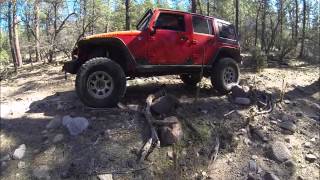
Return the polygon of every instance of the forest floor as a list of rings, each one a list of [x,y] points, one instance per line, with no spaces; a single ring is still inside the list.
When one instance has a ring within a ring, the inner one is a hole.
[[[274,110],[270,113],[257,116],[250,120],[250,126],[248,130],[248,122],[250,107],[239,106],[229,101],[228,96],[220,96],[213,90],[209,79],[204,79],[201,84],[200,94],[198,100],[194,102],[196,90],[185,87],[178,76],[168,76],[145,78],[140,78],[128,81],[127,93],[121,103],[131,107],[143,106],[147,96],[161,88],[164,83],[168,93],[172,94],[178,98],[181,104],[176,115],[181,120],[191,122],[196,129],[197,133],[183,124],[184,135],[181,142],[174,146],[162,147],[154,150],[147,161],[140,163],[136,163],[136,151],[141,148],[145,140],[145,121],[141,114],[132,110],[124,110],[120,108],[96,109],[85,107],[78,98],[74,89],[75,76],[69,75],[66,81],[61,70],[61,65],[36,64],[32,67],[26,64],[18,73],[1,79],[1,124],[0,140],[1,170],[0,179],[31,179],[35,178],[52,179],[98,179],[97,174],[112,174],[113,179],[224,179],[272,179],[276,176],[280,179],[320,179],[320,141],[319,66],[306,64],[295,61],[288,66],[282,67],[278,66],[267,68],[262,73],[255,73],[242,67],[241,84],[257,86],[258,90],[266,90],[273,94],[273,98],[278,98],[283,84],[283,78],[287,84],[284,102],[276,104]],[[57,126],[53,128],[46,128],[47,124],[54,119],[60,119],[67,115],[83,117],[89,119],[89,127],[81,134],[73,137],[64,126]],[[221,140],[217,158],[210,163],[209,156],[211,150],[215,148],[216,137]],[[12,157],[15,150],[22,144],[26,144],[25,154],[21,159]],[[282,125],[289,120],[295,122],[287,127],[290,131],[283,130]],[[275,156],[289,157],[287,161],[281,162],[275,160]],[[232,110],[236,110],[227,116],[223,116]],[[257,137],[253,132],[259,132]],[[172,157],[174,152],[176,158]]]

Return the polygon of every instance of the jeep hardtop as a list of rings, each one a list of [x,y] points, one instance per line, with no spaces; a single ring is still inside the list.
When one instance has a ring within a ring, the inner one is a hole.
[[[80,40],[76,45],[72,53],[72,60],[64,63],[63,71],[73,74],[77,74],[75,83],[76,91],[80,99],[87,105],[93,107],[110,107],[116,105],[126,92],[126,82],[129,78],[154,76],[163,75],[180,75],[182,81],[188,85],[194,86],[201,80],[201,76],[210,77],[213,87],[222,93],[226,93],[230,91],[232,86],[238,83],[240,74],[238,65],[241,61],[240,48],[236,32],[234,26],[230,23],[223,20],[212,17],[197,14],[165,9],[151,9],[146,12],[138,23],[135,31],[124,31],[98,34],[85,37]]]

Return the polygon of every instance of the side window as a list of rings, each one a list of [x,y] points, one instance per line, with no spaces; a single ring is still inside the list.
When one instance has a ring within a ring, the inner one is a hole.
[[[158,29],[162,29],[178,31],[185,31],[185,24],[184,17],[185,16],[181,15],[166,13],[160,13],[160,14],[156,22],[156,26]]]
[[[232,39],[234,40],[236,39],[236,35],[234,26],[231,24],[227,24],[220,22],[218,24],[220,34],[219,32],[219,36],[222,38]]]
[[[210,20],[197,16],[193,16],[192,18],[193,28],[194,32],[199,33],[208,34],[212,34],[212,22]]]

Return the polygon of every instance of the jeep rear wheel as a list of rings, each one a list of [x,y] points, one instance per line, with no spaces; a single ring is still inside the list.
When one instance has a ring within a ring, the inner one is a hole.
[[[184,83],[185,84],[189,86],[196,86],[198,82],[200,82],[201,81],[200,74],[195,73],[193,74],[181,74],[180,77],[181,79]]]
[[[220,59],[218,63],[213,67],[213,71],[211,76],[211,80],[213,87],[221,93],[225,94],[229,92],[234,85],[239,83],[239,81],[240,71],[237,63],[231,58],[222,58],[224,59]]]
[[[92,107],[102,108],[103,107],[110,107],[115,106],[124,95],[126,88],[126,78],[124,73],[120,65],[113,61],[107,58],[103,58],[94,58],[90,60],[83,64],[77,74],[76,81],[76,91],[79,97],[85,105]]]

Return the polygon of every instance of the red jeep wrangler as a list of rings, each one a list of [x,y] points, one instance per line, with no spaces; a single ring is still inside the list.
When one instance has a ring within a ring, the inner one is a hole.
[[[65,63],[63,67],[64,71],[73,74],[77,74],[75,86],[79,98],[87,105],[93,107],[108,107],[116,105],[120,99],[125,95],[127,78],[144,77],[159,75],[168,75],[179,74],[182,80],[185,84],[195,86],[200,80],[200,72],[202,71],[204,77],[211,77],[212,84],[216,89],[222,93],[227,93],[235,83],[239,82],[239,68],[237,63],[241,63],[240,48],[234,26],[228,22],[212,17],[172,10],[160,9],[156,9],[147,11],[136,26],[137,30],[133,31],[126,31],[98,34],[85,37],[78,42],[72,53],[73,60]]]

